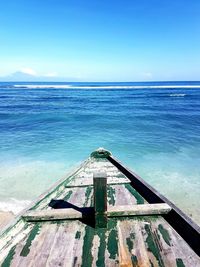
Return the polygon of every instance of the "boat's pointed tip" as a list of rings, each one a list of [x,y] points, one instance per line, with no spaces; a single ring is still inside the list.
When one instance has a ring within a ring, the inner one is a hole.
[[[107,150],[102,147],[100,147],[97,149],[93,152],[92,152],[90,156],[94,158],[107,158],[107,157],[112,155],[110,151]]]

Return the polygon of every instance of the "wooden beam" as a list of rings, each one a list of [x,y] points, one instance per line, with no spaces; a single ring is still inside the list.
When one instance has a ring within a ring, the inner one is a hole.
[[[108,208],[108,217],[112,217],[129,216],[149,215],[158,215],[167,214],[171,209],[171,208],[168,204],[164,203],[160,203],[162,204],[145,204],[135,205],[117,206],[112,206]]]
[[[72,208],[69,208],[65,209],[54,209],[48,210],[30,211],[27,212],[22,216],[24,220],[29,221],[44,221],[59,220],[78,219],[79,219],[83,217],[81,212],[73,209]]]
[[[66,188],[81,187],[94,186],[92,185],[94,184],[93,177],[89,178],[88,177],[84,178],[76,179],[72,181],[68,184],[65,185]],[[126,184],[130,183],[130,180],[126,178],[111,177],[107,177],[107,186],[109,183],[109,185]]]
[[[130,179],[132,185],[140,195],[146,199],[150,203],[166,203],[173,208],[167,215],[164,215],[165,220],[174,228],[177,232],[189,245],[196,252],[199,257],[200,255],[200,226],[198,225],[189,217],[181,210],[174,204],[156,190],[145,181],[139,176],[130,170],[112,156],[108,156],[107,159],[116,167],[128,178]]]
[[[107,176],[105,172],[98,172],[100,173],[95,173],[93,177],[94,189],[94,202],[95,220],[95,227],[98,228],[106,228],[107,226]]]
[[[150,215],[159,215],[166,214],[172,209],[169,205],[165,203],[160,203],[162,204],[145,204],[137,205],[115,206],[109,206],[106,215],[109,217],[135,216]],[[81,219],[84,217],[90,217],[94,216],[92,210],[86,214],[68,207],[67,209],[53,209],[49,210],[31,211],[27,212],[23,215],[23,219],[27,221],[41,221],[62,220],[66,220]],[[100,222],[98,220],[100,215],[102,216],[102,214],[98,214],[97,215],[97,226],[102,228],[102,219],[100,216]],[[106,218],[106,224],[107,222],[107,216]],[[105,218],[104,216],[103,219]]]

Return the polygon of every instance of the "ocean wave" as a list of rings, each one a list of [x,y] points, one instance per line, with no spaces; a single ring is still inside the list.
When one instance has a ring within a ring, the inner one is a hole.
[[[21,84],[17,84],[10,87],[13,88],[17,88],[36,89],[178,89],[187,88],[185,89],[196,88],[200,88],[200,85],[68,85],[70,84],[62,85],[41,85],[31,84],[27,85]]]
[[[173,94],[168,95],[171,97],[182,97],[186,96],[186,94],[182,94],[175,93]]]
[[[71,86],[69,85],[40,85],[32,84],[28,85],[16,84],[18,85],[13,85],[14,88],[20,88],[35,89],[47,89],[45,88],[50,89],[64,89],[71,88]]]
[[[5,212],[9,211],[12,212],[16,215],[17,214],[27,207],[28,207],[28,205],[32,202],[29,200],[18,200],[14,198],[12,198],[5,201],[0,201],[0,210],[3,211],[7,211]]]

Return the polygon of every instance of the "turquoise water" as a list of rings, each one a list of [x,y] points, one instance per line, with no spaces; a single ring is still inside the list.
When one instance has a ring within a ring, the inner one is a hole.
[[[175,203],[195,220],[199,223],[200,183],[200,82],[177,82],[175,83],[107,83],[102,84],[96,83],[56,83],[52,84],[44,83],[31,84],[25,83],[0,83],[0,209],[17,212],[44,191],[67,171],[85,159],[94,150],[99,147],[104,147],[112,151],[113,155],[144,178],[148,182]]]

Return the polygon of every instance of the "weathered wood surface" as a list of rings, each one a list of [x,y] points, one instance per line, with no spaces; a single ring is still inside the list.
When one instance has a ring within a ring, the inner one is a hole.
[[[107,226],[107,176],[106,172],[97,172],[99,173],[94,173],[93,181],[94,185],[94,196],[93,194],[94,202],[94,209],[95,223],[95,227],[98,228],[106,228]]]
[[[93,178],[91,177],[87,178],[80,178],[80,180],[77,179],[71,182],[64,187],[68,188],[81,187],[87,186],[85,187],[89,186],[93,186]],[[131,181],[126,178],[108,177],[107,180],[107,184],[113,185],[120,184],[131,183],[129,182]]]
[[[119,170],[107,161],[103,160],[101,161],[92,161],[88,162],[88,163],[85,168],[84,168],[79,172],[77,174],[70,182],[66,184],[66,187],[76,187],[93,185],[93,175],[97,170],[102,172],[106,172],[107,176],[107,184],[111,184],[112,185],[117,184],[121,184],[130,183],[130,180],[120,172],[118,171]]]
[[[107,229],[101,228],[95,229],[92,221],[77,220],[67,220],[36,222],[27,222],[23,219],[18,218],[13,226],[12,224],[9,229],[0,235],[0,262],[1,266],[18,266],[22,267],[33,266],[80,266],[86,267],[95,266],[161,266],[178,267],[182,266],[195,267],[200,267],[200,259],[187,244],[170,226],[161,216],[146,216],[108,218],[108,224]],[[93,190],[93,186],[90,185],[82,187],[67,188],[66,186],[77,179],[80,179],[83,171],[87,180],[87,173],[93,173],[97,171],[107,170],[108,176],[116,176],[120,179],[124,177],[112,164],[105,159],[100,159],[96,160],[92,158],[84,163],[76,172],[65,178],[38,201],[28,212],[60,212],[60,209],[71,209],[79,212],[81,208],[94,207]],[[123,184],[107,185],[107,205],[111,210],[117,206],[125,205],[128,210],[131,205],[143,206],[147,204],[144,198],[128,183]]]
[[[67,208],[69,209],[56,209],[46,210],[30,211],[26,213],[22,216],[24,220],[28,222],[35,221],[48,221],[63,220],[80,219],[83,217],[82,212],[76,210],[71,208]]]
[[[125,175],[130,179],[132,186],[150,203],[165,203],[169,204],[172,208],[171,212],[166,215],[165,219],[182,237],[191,247],[200,258],[200,225],[196,224],[192,219],[181,210],[173,203],[154,188],[139,176],[135,173],[130,170],[121,163],[111,155],[106,158]]]
[[[148,204],[134,205],[116,206],[112,206],[108,208],[108,216],[110,217],[129,216],[137,216],[152,215],[156,215],[167,214],[171,209],[171,208],[168,204],[162,203],[158,203],[160,204]]]
[[[93,209],[89,210],[86,210],[86,212],[82,211],[82,212],[71,208],[67,208],[65,209],[61,209],[41,210],[31,211],[27,212],[22,216],[24,220],[29,221],[27,222],[36,221],[50,221],[61,220],[82,219],[87,217],[92,219],[95,214],[94,215]],[[113,206],[108,206],[106,213],[108,217],[137,216],[152,215],[156,215],[167,214],[171,209],[171,208],[168,204],[162,203],[158,203],[160,204],[145,204],[135,205]],[[97,206],[96,208],[96,212],[100,212]],[[94,206],[94,210],[95,212],[95,208]]]
[[[12,246],[8,255],[2,262],[3,266],[42,266],[121,266],[167,266],[171,267],[180,266],[192,266],[196,267],[200,266],[199,258],[174,230],[160,217],[153,218],[146,217],[139,220],[135,218],[119,220],[108,219],[108,229],[99,228],[97,229],[84,224],[79,221],[65,221],[58,223],[34,223],[29,233],[26,238],[22,239]],[[11,265],[4,265],[7,263]]]

